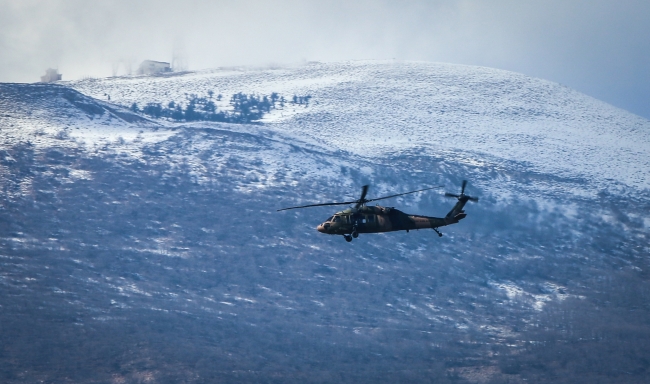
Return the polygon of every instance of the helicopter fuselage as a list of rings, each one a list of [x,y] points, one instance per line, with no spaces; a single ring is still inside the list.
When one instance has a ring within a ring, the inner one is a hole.
[[[376,233],[406,230],[433,229],[444,226],[457,223],[465,217],[466,215],[462,209],[463,204],[459,204],[444,218],[432,217],[428,216],[408,214],[392,207],[372,206],[362,206],[357,209],[351,208],[338,212],[321,224],[317,226],[317,230],[322,233],[337,235],[345,235],[353,233]]]
[[[460,194],[445,193],[445,196],[457,198],[457,202],[444,218],[408,214],[392,207],[372,206],[367,206],[366,203],[374,201],[397,197],[443,187],[430,187],[414,191],[407,192],[371,199],[365,199],[369,186],[364,185],[359,199],[353,201],[321,203],[284,208],[277,211],[314,207],[340,205],[354,204],[353,207],[338,212],[317,226],[317,230],[322,233],[336,235],[343,235],[346,241],[349,242],[358,237],[360,233],[377,233],[406,230],[406,231],[432,228],[439,236],[443,236],[437,228],[457,223],[467,216],[463,208],[468,201],[478,202],[478,198],[463,194],[468,181],[463,180]]]

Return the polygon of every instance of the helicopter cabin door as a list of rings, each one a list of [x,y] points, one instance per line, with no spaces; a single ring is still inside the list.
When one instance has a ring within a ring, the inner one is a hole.
[[[358,224],[360,231],[365,232],[373,232],[377,231],[378,227],[378,223],[377,218],[375,214],[361,214],[358,220]]]

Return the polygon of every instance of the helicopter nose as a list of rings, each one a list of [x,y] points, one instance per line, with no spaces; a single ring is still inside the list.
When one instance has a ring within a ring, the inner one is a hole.
[[[321,224],[317,226],[317,231],[322,233],[326,233],[326,232],[325,228],[323,224]]]

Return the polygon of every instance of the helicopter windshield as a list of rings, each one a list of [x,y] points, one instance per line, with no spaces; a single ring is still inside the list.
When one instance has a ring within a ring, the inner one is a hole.
[[[334,216],[332,222],[339,222],[341,221],[339,216]]]
[[[329,217],[329,218],[324,221],[326,222],[330,222],[332,220],[333,216]]]

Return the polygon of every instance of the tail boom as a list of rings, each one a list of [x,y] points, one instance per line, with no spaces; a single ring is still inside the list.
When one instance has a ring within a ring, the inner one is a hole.
[[[433,217],[417,215],[409,215],[409,218],[412,223],[413,227],[407,229],[431,229],[445,226],[458,223],[458,222],[463,219],[467,216],[465,212],[460,212],[453,216],[448,215],[444,218]]]

